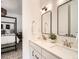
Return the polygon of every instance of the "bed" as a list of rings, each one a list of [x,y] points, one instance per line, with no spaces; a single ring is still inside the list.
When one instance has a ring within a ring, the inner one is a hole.
[[[19,41],[18,36],[17,38],[17,42],[15,42],[16,40],[15,39],[15,35],[10,35],[8,36],[2,36],[1,39],[1,52],[11,51],[12,50],[16,50],[17,49],[16,44],[17,43],[18,45]],[[7,41],[6,42],[6,40],[7,40]]]
[[[2,18],[1,16],[1,53],[8,52],[8,51],[17,50],[17,45],[19,42],[19,40],[17,36],[16,37],[17,29],[17,19],[14,17],[7,16],[3,16]]]

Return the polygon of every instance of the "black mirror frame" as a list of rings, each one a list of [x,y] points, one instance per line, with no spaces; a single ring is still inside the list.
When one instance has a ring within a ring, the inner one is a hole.
[[[52,32],[52,11],[46,11],[45,13],[41,15],[41,33],[44,34],[51,34]],[[50,12],[50,33],[44,33],[43,30],[43,15],[49,12]]]

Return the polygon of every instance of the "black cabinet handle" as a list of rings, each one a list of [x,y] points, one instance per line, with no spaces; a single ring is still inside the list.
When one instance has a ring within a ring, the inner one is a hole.
[[[32,52],[32,56],[34,56],[34,49]]]
[[[36,55],[35,54],[36,59],[38,59],[40,58]]]

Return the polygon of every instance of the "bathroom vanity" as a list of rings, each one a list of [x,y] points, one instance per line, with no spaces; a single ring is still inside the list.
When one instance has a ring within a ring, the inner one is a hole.
[[[29,41],[30,51],[30,59],[78,59],[78,51],[77,49],[78,43],[77,39],[78,40],[77,36],[78,32],[77,27],[78,29],[78,25],[77,21],[78,23],[77,14],[77,1],[75,0],[71,1],[73,0],[68,0],[68,1],[63,4],[62,4],[58,6],[57,7],[57,20],[55,24],[55,19],[53,19],[52,15],[55,14],[51,11],[44,11],[46,12],[42,14],[41,17],[41,34],[46,37],[43,37],[47,39],[48,40],[44,40],[43,38],[38,39],[38,38],[33,39]],[[48,37],[45,36],[47,35],[49,36],[50,34],[56,34],[57,38],[56,38],[58,42],[58,40],[61,42],[51,43],[48,38]],[[57,30],[56,33],[54,31],[55,28]],[[54,27],[56,27],[57,24],[57,28]],[[73,46],[70,45],[74,44],[73,45]],[[54,24],[55,26],[53,26]]]
[[[41,39],[37,39],[35,40],[31,40],[29,41],[30,51],[30,59],[77,59],[78,55],[77,57],[77,51],[75,51],[71,49],[65,48],[61,46],[57,43],[52,43],[46,40]]]

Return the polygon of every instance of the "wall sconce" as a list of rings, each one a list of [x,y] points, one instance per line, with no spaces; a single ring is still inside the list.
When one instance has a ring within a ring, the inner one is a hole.
[[[44,7],[41,9],[47,11],[47,7]]]

